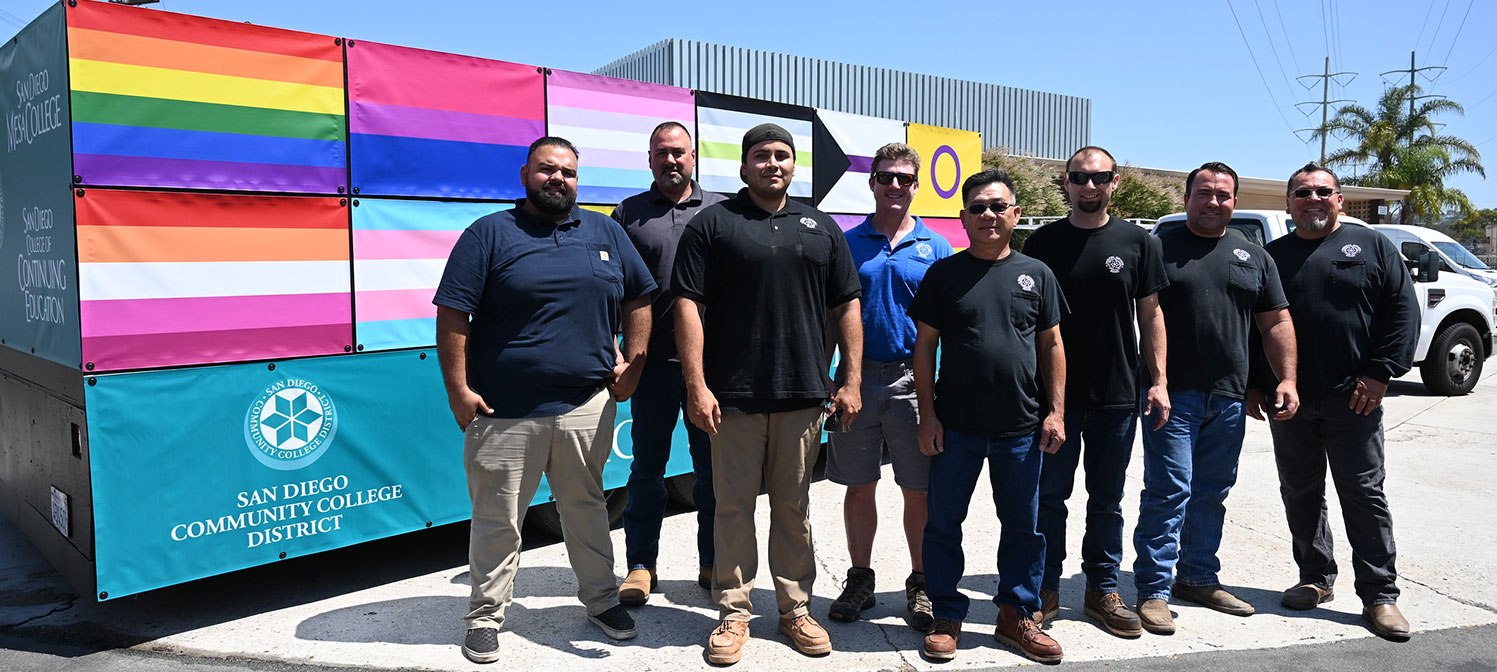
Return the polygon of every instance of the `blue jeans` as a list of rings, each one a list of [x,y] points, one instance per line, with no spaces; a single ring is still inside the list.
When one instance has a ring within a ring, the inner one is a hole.
[[[1156,432],[1149,421],[1143,428],[1144,462],[1144,488],[1133,542],[1137,556],[1134,567],[1138,599],[1169,599],[1176,574],[1180,583],[1192,586],[1217,585],[1220,565],[1217,555],[1222,539],[1226,498],[1236,479],[1245,428],[1244,401],[1198,390],[1170,390],[1171,414],[1165,425]]]
[[[923,553],[928,595],[931,600],[935,618],[961,622],[966,618],[970,600],[956,588],[965,571],[961,531],[984,460],[988,463],[993,499],[1001,528],[997,559],[1000,586],[994,602],[1036,612],[1040,607],[1038,592],[1045,551],[1045,540],[1035,529],[1038,486],[1042,453],[1035,444],[1035,434],[1006,438],[990,438],[946,429],[944,433],[944,451],[931,458],[927,521],[924,533]]]
[[[623,516],[626,546],[626,562],[628,569],[655,569],[658,554],[660,531],[667,503],[667,496],[663,477],[672,447],[672,437],[685,405],[685,395],[679,362],[668,361],[648,361],[635,394],[631,398],[633,459],[627,486],[628,499]],[[689,422],[684,422],[695,475],[693,494],[697,510],[699,567],[712,567],[714,561],[713,530],[716,504],[713,489],[710,436]]]
[[[1046,557],[1042,588],[1057,591],[1066,553],[1066,502],[1073,490],[1075,473],[1084,451],[1087,499],[1085,532],[1082,547],[1082,568],[1087,578],[1088,591],[1116,593],[1122,552],[1123,519],[1121,501],[1137,423],[1137,410],[1128,408],[1080,410],[1067,413],[1065,425],[1067,439],[1056,453],[1044,455],[1040,482],[1038,528],[1046,543]]]

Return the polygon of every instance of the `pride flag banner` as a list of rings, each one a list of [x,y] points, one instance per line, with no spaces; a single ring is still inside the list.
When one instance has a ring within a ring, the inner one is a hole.
[[[872,171],[873,156],[878,148],[893,142],[906,142],[905,123],[899,121],[818,109],[813,129],[815,161],[815,204],[818,209],[830,213],[868,214],[874,210],[874,202],[868,179]]]
[[[788,195],[810,202],[813,195],[813,124],[814,112],[812,108],[699,91],[696,95],[698,131],[698,181],[704,189],[732,194],[744,187],[739,171],[742,161],[742,139],[746,131],[762,123],[770,122],[783,126],[795,140],[796,156],[796,171]]]
[[[946,238],[956,251],[969,248],[969,239],[959,218],[948,218],[922,217],[921,221],[934,232]],[[845,233],[865,221],[866,215],[856,215],[830,214],[832,218]]]
[[[530,143],[546,134],[544,75],[533,66],[355,40],[347,46],[352,183],[355,194],[487,199],[517,199],[525,195],[518,175]]]
[[[345,122],[343,46],[332,37],[96,2],[80,2],[67,10],[74,171],[84,185],[133,186],[336,194],[346,186],[347,147]]]
[[[363,351],[435,346],[435,309],[432,300],[451,250],[461,233],[479,217],[514,207],[507,203],[452,202],[381,199],[359,199],[353,211],[354,282],[357,348]]]
[[[912,123],[907,128],[907,143],[922,156],[921,185],[911,204],[911,212],[916,215],[949,218],[957,217],[962,207],[961,184],[968,177],[982,170],[981,160],[982,146],[980,133]],[[958,246],[957,240],[952,239],[953,246]]]
[[[218,194],[88,189],[76,199],[82,353],[86,369],[100,371],[176,366],[343,353],[352,348],[352,330],[347,213],[339,198]]]
[[[690,91],[686,89],[587,74],[553,70],[546,76],[546,91],[548,134],[566,138],[579,149],[579,203],[615,204],[650,187],[654,178],[647,164],[650,135],[657,125],[666,121],[680,122],[695,137],[695,104]]]

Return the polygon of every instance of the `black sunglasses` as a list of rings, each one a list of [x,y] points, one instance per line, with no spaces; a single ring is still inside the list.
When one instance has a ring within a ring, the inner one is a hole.
[[[877,171],[873,176],[877,183],[884,185],[888,185],[898,180],[898,186],[907,187],[915,183],[917,179],[916,175],[908,173],[900,173],[888,171]]]
[[[1071,184],[1078,185],[1085,185],[1089,180],[1092,184],[1100,186],[1112,182],[1116,174],[1115,171],[1100,171],[1092,173],[1088,173],[1079,171],[1072,171],[1068,173],[1068,180]]]
[[[1298,189],[1293,192],[1294,197],[1301,199],[1308,198],[1312,193],[1317,196],[1323,199],[1328,198],[1337,193],[1336,190],[1330,187],[1322,187],[1314,189],[1304,188]]]
[[[985,212],[990,210],[996,215],[1001,216],[1013,205],[1011,204],[999,201],[990,203],[974,203],[966,206],[965,210],[970,214],[976,216],[980,216]]]

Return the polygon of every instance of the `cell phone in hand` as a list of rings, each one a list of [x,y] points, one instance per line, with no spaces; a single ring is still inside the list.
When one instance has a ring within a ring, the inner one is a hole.
[[[840,408],[835,411],[827,415],[823,425],[823,430],[829,432],[839,432],[843,431],[843,422],[842,424],[843,414]]]

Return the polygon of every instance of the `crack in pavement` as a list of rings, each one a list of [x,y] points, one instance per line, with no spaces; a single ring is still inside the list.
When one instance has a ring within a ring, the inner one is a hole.
[[[67,598],[65,602],[53,608],[46,613],[37,615],[23,620],[16,623],[0,624],[0,632],[7,632],[16,630],[28,624],[72,608],[80,597],[77,595],[72,595]]]

